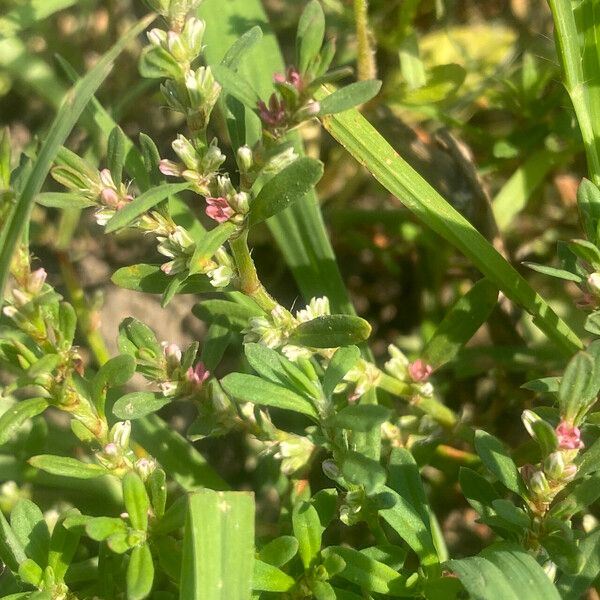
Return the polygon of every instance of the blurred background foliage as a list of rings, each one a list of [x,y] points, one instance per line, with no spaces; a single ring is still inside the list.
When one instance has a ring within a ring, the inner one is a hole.
[[[576,286],[541,276],[520,264],[525,261],[556,264],[556,240],[579,237],[575,200],[577,185],[585,170],[585,161],[570,102],[562,86],[552,36],[551,14],[542,0],[370,0],[369,19],[377,76],[384,81],[383,92],[364,112],[395,148],[502,252],[579,332],[582,316],[574,309],[582,294]],[[466,259],[417,221],[316,125],[301,130],[310,154],[321,158],[327,166],[318,193],[339,264],[357,311],[373,325],[372,350],[381,360],[389,343],[395,342],[414,358],[450,306],[479,275]],[[34,152],[71,82],[72,71],[83,74],[146,10],[137,0],[0,0],[0,124],[10,128],[16,152]],[[81,293],[94,309],[89,327],[98,327],[111,348],[120,319],[132,314],[156,328],[159,338],[181,343],[202,337],[202,325],[189,313],[194,299],[179,295],[167,311],[161,311],[158,299],[120,290],[109,279],[118,266],[151,261],[154,251],[141,235],[103,236],[90,214],[37,207],[33,219],[32,248],[50,273],[50,281],[68,296]],[[517,444],[525,439],[519,415],[535,398],[519,386],[531,378],[553,374],[558,358],[525,316],[513,307],[503,305],[454,362],[437,375],[436,384],[448,406],[469,415],[476,424]],[[160,104],[157,82],[139,78],[136,64],[144,40],[130,46],[97,96],[100,103],[133,140],[143,131],[155,140],[163,156],[169,156],[171,141],[182,124]],[[416,459],[430,464],[423,470],[451,550],[473,552],[489,532],[466,507],[457,487],[455,497],[448,497],[448,482],[456,482],[457,467],[474,459],[469,454],[427,456],[426,449]],[[273,457],[260,455],[249,440],[234,436],[223,441],[206,440],[199,444],[236,488],[262,486],[260,509],[268,519],[283,481]],[[265,227],[254,234],[254,256],[267,286],[288,307],[299,301],[297,287]],[[356,65],[357,44],[352,0],[323,0],[329,35],[337,37],[337,65]],[[288,62],[292,62],[295,30],[304,3],[297,0],[267,0],[263,1]],[[69,139],[69,147],[102,165],[107,140],[88,114]],[[184,411],[169,415],[175,427],[183,429],[187,416]],[[27,486],[0,494],[4,510],[12,494],[27,494]],[[5,469],[0,465],[0,481],[15,479]],[[55,434],[59,448],[69,443]],[[84,289],[72,286],[74,274]],[[52,492],[43,504],[51,504]]]

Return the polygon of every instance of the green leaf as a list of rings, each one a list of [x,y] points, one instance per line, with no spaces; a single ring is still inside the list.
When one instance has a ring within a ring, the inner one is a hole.
[[[271,382],[285,387],[302,395],[306,395],[315,399],[319,397],[319,392],[316,386],[315,382],[311,381],[303,371],[285,357],[273,350],[261,344],[255,343],[244,344],[244,351],[247,359],[251,367],[263,378]]]
[[[51,567],[57,580],[64,580],[65,575],[71,564],[79,545],[81,533],[78,528],[69,529],[65,527],[65,521],[68,517],[79,515],[78,509],[71,509],[62,515],[54,527],[50,541],[50,551],[48,557],[48,566]]]
[[[19,565],[18,575],[27,584],[37,587],[39,587],[43,576],[43,572],[40,566],[35,561],[28,557],[24,562]]]
[[[48,455],[40,455],[30,458],[28,461],[33,467],[55,475],[80,479],[90,479],[100,477],[109,473],[109,470],[97,464],[85,463],[78,460],[67,457]]]
[[[297,159],[266,182],[256,197],[251,203],[250,216],[250,225],[253,226],[274,216],[303,198],[316,184],[320,179],[323,173],[323,164],[319,161],[306,157],[302,157]]]
[[[107,151],[107,158],[108,168],[115,183],[120,183],[123,179],[123,169],[125,164],[127,144],[125,135],[121,128],[117,126],[111,130],[108,138]]]
[[[520,274],[501,256],[485,238],[413,169],[395,151],[356,109],[339,114],[322,118],[325,128],[362,164],[369,170],[379,182],[429,227],[464,253],[482,273],[510,299],[528,311],[534,318],[534,322],[565,355],[570,355],[583,345],[575,334],[551,309]],[[323,98],[326,92],[320,91],[317,95],[318,100]]]
[[[591,242],[587,240],[576,239],[566,243],[567,248],[580,259],[592,265],[596,269],[600,269],[600,250]]]
[[[390,457],[388,485],[383,491],[392,493],[395,499],[394,505],[390,508],[380,510],[379,514],[395,529],[420,558],[424,566],[436,565],[439,561],[433,539],[428,504],[417,465],[414,459],[408,450],[395,448]]]
[[[598,238],[597,233],[600,220],[600,189],[586,178],[583,178],[579,186],[577,193],[577,201],[580,220],[584,231],[588,240],[594,243],[598,243]]]
[[[318,557],[321,546],[321,538],[323,529],[317,512],[313,505],[308,502],[301,502],[294,507],[292,514],[292,523],[294,535],[298,542],[298,552],[305,570],[309,570]]]
[[[134,471],[128,471],[122,481],[124,503],[131,523],[134,528],[141,531],[146,531],[148,527],[148,512],[150,508],[150,500],[146,491],[145,485],[139,475]]]
[[[521,264],[537,272],[557,278],[578,283],[583,282],[583,278],[579,275],[571,272],[564,269],[560,269],[527,261],[525,261]]]
[[[542,568],[531,555],[516,545],[505,543],[497,543],[487,548],[476,557],[449,561],[449,566],[458,575],[466,589],[474,600],[496,600],[500,598],[508,600],[519,600],[523,598],[534,600],[561,600],[558,592]]]
[[[19,566],[26,558],[25,552],[23,546],[7,521],[2,511],[0,511],[0,558],[13,572],[17,572]]]
[[[351,451],[345,453],[341,467],[342,475],[350,482],[359,485],[363,485],[368,495],[385,485],[386,475],[385,469],[376,461],[360,453]]]
[[[232,70],[236,70],[243,59],[254,46],[262,40],[263,32],[259,26],[254,26],[238,38],[227,51],[221,62],[222,65]]]
[[[563,600],[579,600],[592,585],[600,572],[600,529],[595,529],[584,537],[579,543],[579,551],[582,562],[579,572],[575,574],[562,573],[557,582],[557,587]]]
[[[196,245],[194,253],[190,262],[190,274],[194,274],[203,269],[212,258],[217,251],[232,235],[236,230],[237,226],[232,221],[227,221],[208,231]]]
[[[561,380],[558,392],[560,416],[570,422],[578,423],[580,419],[586,411],[595,400],[595,396],[591,397],[587,390],[591,388],[594,374],[595,365],[593,359],[589,354],[582,352],[578,352],[571,360],[568,364]]]
[[[47,400],[42,398],[30,398],[16,403],[0,416],[0,445],[6,444],[24,423],[30,419],[42,413],[48,406]]]
[[[250,83],[246,80],[244,76],[236,72],[222,64],[211,65],[211,69],[216,80],[223,88],[226,93],[230,94],[249,108],[255,109],[260,98]]]
[[[363,432],[367,432],[380,425],[390,418],[392,411],[381,405],[367,404],[358,404],[346,406],[326,421],[326,426],[336,429],[345,429]]]
[[[144,392],[132,392],[123,396],[116,401],[113,407],[113,414],[120,419],[127,420],[132,420],[141,418],[158,411],[166,405],[170,403],[171,399],[162,395],[162,393]]]
[[[325,372],[322,385],[325,396],[329,397],[333,394],[336,387],[343,379],[346,374],[353,368],[360,358],[360,351],[358,347],[354,346],[340,347],[334,354],[329,363]]]
[[[27,499],[20,499],[11,512],[11,526],[12,530],[22,546],[27,556],[34,560],[40,567],[45,568],[48,562],[48,555],[50,547],[50,533],[46,522],[40,509],[31,501]]]
[[[320,52],[323,43],[325,31],[325,17],[320,3],[316,0],[311,0],[306,6],[300,18],[297,31],[296,43],[297,63],[300,73],[303,74],[307,71]]]
[[[345,568],[337,575],[367,591],[388,595],[394,597],[404,597],[414,595],[414,587],[419,578],[412,576],[408,579],[383,563],[377,561],[354,549],[341,546],[330,546],[322,551],[323,558],[328,558],[332,553],[342,558],[345,563]]]
[[[371,327],[369,323],[360,317],[349,315],[325,315],[300,324],[295,328],[290,337],[290,343],[298,345],[317,348],[332,348],[351,345],[366,341],[371,334]]]
[[[154,565],[150,549],[147,543],[136,547],[132,551],[127,569],[126,583],[127,585],[127,600],[142,600],[150,595],[154,580]]]
[[[301,413],[313,418],[318,419],[318,413],[310,401],[296,393],[282,386],[271,383],[255,376],[238,373],[232,373],[222,379],[221,384],[227,394],[242,402],[250,402],[263,406],[270,406]]]
[[[92,539],[96,541],[103,541],[116,534],[121,533],[126,533],[128,529],[126,522],[119,518],[105,517],[96,517],[94,518],[89,518],[88,522],[85,525],[86,534]]]
[[[498,294],[497,288],[488,279],[481,279],[463,296],[452,306],[436,329],[432,337],[427,343],[421,357],[435,369],[451,361],[462,347],[466,344],[487,319],[497,304]]]
[[[106,393],[109,388],[121,386],[128,382],[134,374],[136,369],[136,362],[134,358],[127,354],[122,354],[108,360],[105,364],[101,366],[91,382],[92,394],[96,407],[103,412],[105,403]]]
[[[26,227],[34,200],[40,191],[45,179],[59,149],[66,139],[94,94],[111,70],[114,61],[127,45],[134,38],[154,20],[155,14],[143,19],[116,43],[74,87],[61,106],[51,127],[47,134],[30,173],[25,183],[15,208],[8,223],[4,225],[6,232],[0,252],[0,304],[3,304],[4,290],[14,249]]]
[[[276,567],[260,560],[257,558],[254,562],[253,589],[257,591],[274,592],[288,592],[295,584],[295,580],[287,574]]]
[[[277,567],[281,567],[287,563],[297,554],[299,546],[298,540],[292,536],[280,536],[269,542],[262,548],[258,554],[258,559],[270,565]]]
[[[105,233],[110,233],[128,226],[139,217],[147,212],[161,202],[171,196],[185,190],[190,189],[191,183],[181,183],[179,184],[164,184],[150,189],[127,204],[115,213],[107,223],[105,229]]]
[[[211,299],[197,304],[192,308],[192,312],[195,316],[204,321],[210,323],[216,323],[236,331],[240,331],[248,326],[250,319],[264,314],[262,310],[257,306],[253,307],[249,305],[225,300]]]
[[[521,496],[526,497],[526,492],[525,487],[518,470],[503,444],[495,437],[481,430],[477,430],[475,434],[475,448],[483,463],[489,471],[495,475],[502,484],[510,490]]]
[[[339,113],[350,109],[367,102],[376,96],[381,88],[381,81],[374,80],[356,82],[341,88],[320,100],[320,116]]]
[[[585,330],[595,335],[600,335],[600,311],[594,311],[586,317],[585,324],[584,326]]]
[[[217,492],[210,490],[203,491],[190,495],[184,534],[184,541],[180,588],[180,598],[185,599],[220,600],[250,600],[254,567],[254,499],[252,494],[240,492]]]
[[[491,508],[493,502],[500,497],[491,483],[478,473],[466,467],[461,467],[459,474],[459,481],[463,494],[471,506],[482,516],[490,516],[494,513]]]
[[[65,209],[82,209],[97,205],[95,202],[75,193],[51,192],[39,193],[35,198],[36,203],[47,207]]]
[[[163,273],[158,265],[141,264],[137,264],[118,269],[112,276],[111,280],[114,284],[126,289],[148,293],[157,294],[162,294],[168,287],[173,278]],[[195,274],[187,278],[181,285],[177,292],[179,294],[196,294],[215,291],[215,289],[206,275]]]

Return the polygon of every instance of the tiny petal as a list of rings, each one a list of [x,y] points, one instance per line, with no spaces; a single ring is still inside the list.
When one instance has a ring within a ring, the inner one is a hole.
[[[431,374],[433,370],[431,366],[421,359],[417,359],[417,360],[409,364],[408,368],[408,372],[413,382],[423,382],[427,380]]]
[[[162,174],[166,176],[179,177],[182,173],[182,169],[180,165],[172,161],[167,159],[162,159],[159,164],[159,169]]]

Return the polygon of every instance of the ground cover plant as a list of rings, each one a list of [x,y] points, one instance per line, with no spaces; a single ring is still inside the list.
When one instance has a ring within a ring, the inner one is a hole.
[[[7,125],[0,137],[0,598],[96,599],[349,600],[392,598],[527,600],[596,598],[600,568],[600,415],[596,405],[600,387],[600,5],[597,0],[495,3],[343,1],[177,0],[113,1],[0,0],[0,106]]]

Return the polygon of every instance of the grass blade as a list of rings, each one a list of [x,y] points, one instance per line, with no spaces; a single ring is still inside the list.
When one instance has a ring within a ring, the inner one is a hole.
[[[203,491],[190,495],[184,535],[180,595],[181,600],[251,600],[254,564],[254,494],[242,492],[217,492],[210,490]]]
[[[582,346],[581,341],[568,325],[557,316],[546,302],[528,283],[463,216],[459,213],[405,161],[358,111],[350,110],[343,113],[324,117],[323,124],[332,135],[349,153],[369,170],[377,180],[423,222],[470,258],[474,265],[510,299],[522,307],[533,316],[534,322],[565,355],[571,355]],[[323,90],[319,97],[327,95]]]

